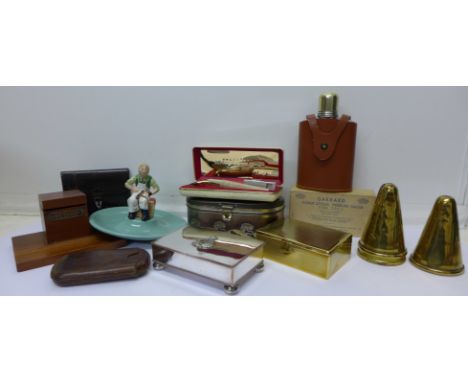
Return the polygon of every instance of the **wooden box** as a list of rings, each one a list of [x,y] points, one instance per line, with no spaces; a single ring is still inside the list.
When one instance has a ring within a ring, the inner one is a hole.
[[[12,238],[12,244],[16,265],[17,271],[20,272],[52,264],[61,258],[67,255],[73,255],[85,251],[104,249],[114,249],[126,246],[128,241],[122,239],[113,237],[99,232],[95,232],[88,235],[77,238],[48,243],[45,232],[34,233],[18,236]]]
[[[48,243],[70,239],[85,236],[91,233],[88,219],[88,215],[86,195],[82,192],[77,190],[66,191],[42,194],[39,195],[39,200],[43,227],[46,233],[46,238]]]

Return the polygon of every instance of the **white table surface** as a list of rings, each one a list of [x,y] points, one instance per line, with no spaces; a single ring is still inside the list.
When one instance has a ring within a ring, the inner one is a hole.
[[[356,255],[357,238],[353,238],[352,255],[350,261],[329,280],[323,280],[303,272],[266,260],[263,273],[256,274],[240,288],[238,295],[468,295],[468,272],[459,277],[442,277],[421,271],[413,266],[407,260],[402,266],[388,267],[368,263]],[[16,271],[11,241],[12,236],[40,231],[41,227],[39,217],[35,222],[4,236],[0,237],[0,295],[210,295],[225,295],[222,290],[166,271],[155,271],[151,268],[145,276],[137,279],[69,287],[58,287],[49,276],[52,265],[22,272]],[[422,230],[422,226],[405,226],[405,239],[409,254],[413,250]],[[130,247],[141,247],[151,253],[150,243],[132,243]],[[461,248],[465,256],[465,266],[468,246],[464,241]]]

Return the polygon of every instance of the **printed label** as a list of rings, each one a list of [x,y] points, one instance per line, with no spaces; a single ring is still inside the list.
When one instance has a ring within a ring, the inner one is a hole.
[[[290,216],[294,219],[348,232],[356,236],[360,235],[371,211],[375,197],[358,194],[353,195],[326,193],[312,191],[310,192],[297,192],[292,191],[293,195],[291,202]]]
[[[85,207],[81,206],[79,207],[74,207],[68,208],[49,211],[45,211],[45,219],[50,222],[71,219],[84,216],[85,214]]]

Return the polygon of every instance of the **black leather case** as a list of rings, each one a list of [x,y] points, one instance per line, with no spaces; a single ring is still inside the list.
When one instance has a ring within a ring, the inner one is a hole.
[[[127,200],[130,195],[129,191],[125,188],[124,183],[128,180],[130,176],[128,168],[119,168],[117,169],[87,170],[75,171],[63,171],[59,174],[61,175],[62,187],[64,191],[74,189],[78,189],[86,194],[89,215],[97,210],[105,208],[123,206],[127,206]]]

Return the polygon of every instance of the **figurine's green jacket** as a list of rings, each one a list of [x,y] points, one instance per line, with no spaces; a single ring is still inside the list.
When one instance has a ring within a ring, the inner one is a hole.
[[[147,178],[142,178],[138,175],[136,175],[132,177],[126,182],[126,186],[130,187],[133,185],[138,186],[139,183],[145,183],[148,190],[153,189],[153,193],[157,193],[160,189],[157,183],[153,177],[149,176],[145,177]]]

